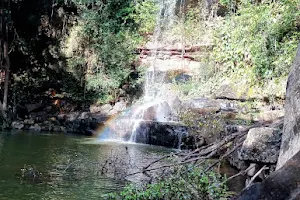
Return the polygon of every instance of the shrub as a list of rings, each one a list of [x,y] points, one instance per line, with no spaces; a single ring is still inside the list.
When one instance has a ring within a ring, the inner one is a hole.
[[[186,200],[193,199],[222,199],[229,197],[229,193],[226,184],[226,177],[223,177],[218,174],[214,172],[210,172],[206,174],[203,174],[203,168],[192,168],[188,166],[182,166],[176,168],[172,175],[168,177],[164,177],[160,180],[153,184],[146,184],[141,186],[129,185],[124,188],[121,192],[112,193],[104,195],[104,199],[124,199],[128,200],[135,199],[133,200],[158,199],[172,200],[179,199],[188,199]]]
[[[234,71],[236,67],[242,68],[245,67],[252,67],[253,71],[257,78],[261,80],[267,78],[279,77],[287,75],[292,61],[294,57],[295,51],[300,38],[299,28],[295,22],[299,19],[300,13],[298,6],[297,0],[288,0],[266,1],[257,4],[244,0],[239,3],[237,11],[232,13],[225,18],[221,23],[216,26],[216,44],[218,44],[214,50],[214,55],[217,61],[223,64],[226,71]]]
[[[136,48],[144,41],[143,34],[153,31],[155,23],[156,12],[155,1],[151,0],[143,1],[136,1],[136,5],[130,0],[126,0],[90,2],[90,1],[73,0],[76,6],[79,10],[78,22],[74,25],[64,43],[63,51],[67,58],[68,68],[81,83],[81,86],[90,91],[95,91],[95,96],[103,102],[109,101],[117,96],[116,92],[128,78],[130,73],[135,69],[134,64],[137,59]]]

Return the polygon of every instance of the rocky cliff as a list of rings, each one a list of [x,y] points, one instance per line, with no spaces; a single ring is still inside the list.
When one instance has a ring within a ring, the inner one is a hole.
[[[298,152],[300,151],[300,144],[299,146],[300,140],[300,77],[300,43],[298,49],[295,60],[292,66],[289,76],[287,84],[286,100],[285,105],[284,131],[283,133],[280,154],[277,165],[277,169],[281,168],[286,162]]]

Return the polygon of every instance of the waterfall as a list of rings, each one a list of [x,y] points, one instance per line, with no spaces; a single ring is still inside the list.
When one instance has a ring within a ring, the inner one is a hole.
[[[133,105],[133,108],[128,117],[123,114],[113,121],[115,122],[109,124],[110,130],[112,133],[111,139],[122,138],[126,141],[133,142],[137,142],[137,136],[139,141],[147,141],[147,130],[141,130],[141,123],[149,121],[156,122],[168,122],[172,121],[171,107],[168,101],[170,98],[170,88],[168,88],[167,83],[170,82],[168,75],[168,70],[162,70],[160,64],[157,62],[161,52],[169,43],[170,38],[168,34],[173,27],[172,26],[178,21],[176,13],[176,8],[180,3],[180,12],[182,12],[182,6],[185,0],[162,0],[157,2],[160,8],[157,14],[157,21],[152,40],[147,47],[150,51],[149,57],[151,58],[148,69],[145,74],[144,95],[141,99],[140,104]],[[178,135],[181,141],[181,133],[178,133]],[[114,130],[119,129],[118,132]],[[117,125],[120,128],[116,128]]]
[[[154,33],[153,38],[154,42],[151,42],[155,45],[151,48],[151,52],[150,56],[154,58],[151,64],[146,73],[144,91],[143,104],[132,117],[131,121],[133,121],[133,127],[130,139],[130,142],[135,142],[137,135],[137,128],[139,128],[141,122],[145,120],[149,120],[149,118],[145,117],[145,111],[151,107],[156,106],[155,110],[154,110],[150,119],[156,121],[161,122],[165,122],[170,120],[170,113],[169,109],[166,110],[165,106],[165,101],[168,100],[168,90],[165,86],[165,82],[168,80],[167,72],[160,71],[158,66],[156,64],[159,49],[164,47],[166,34],[165,33],[171,29],[176,19],[175,11],[176,9],[176,0],[163,0],[159,2],[160,6],[160,9],[157,16],[157,24]]]

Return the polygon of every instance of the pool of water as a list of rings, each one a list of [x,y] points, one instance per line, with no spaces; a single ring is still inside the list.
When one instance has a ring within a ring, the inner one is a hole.
[[[134,172],[146,165],[155,159],[174,150],[155,146],[110,142],[100,142],[95,138],[89,138],[71,135],[47,134],[19,131],[21,132],[4,132],[0,133],[0,200],[26,200],[30,199],[34,200],[51,199],[55,200],[92,199],[101,199],[101,195],[108,192],[120,190],[124,185],[127,180],[119,180],[126,174]],[[139,182],[148,178],[142,175],[129,177],[130,181]],[[37,175],[32,177],[31,170]]]

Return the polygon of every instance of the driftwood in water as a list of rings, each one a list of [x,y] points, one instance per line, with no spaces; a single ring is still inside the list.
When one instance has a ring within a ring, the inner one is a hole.
[[[143,170],[139,171],[126,175],[126,177],[138,174],[161,169],[166,168],[187,164],[193,164],[195,168],[197,165],[198,167],[198,162],[202,163],[203,160],[212,158],[216,156],[217,152],[224,148],[225,146],[233,141],[237,138],[244,138],[250,129],[256,127],[263,125],[261,124],[256,124],[236,133],[227,136],[221,140],[214,143],[203,146],[191,152],[185,152],[187,153],[181,152],[176,154],[172,154],[165,156],[153,161],[145,167],[144,166]],[[205,171],[208,171],[213,167],[219,163],[228,156],[236,150],[242,143],[238,143],[240,144],[235,145],[232,147],[223,155],[215,162],[208,167]],[[177,156],[179,161],[174,164],[166,165],[165,165],[158,167],[152,167],[154,164],[168,158],[173,157],[173,156]]]

